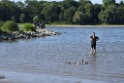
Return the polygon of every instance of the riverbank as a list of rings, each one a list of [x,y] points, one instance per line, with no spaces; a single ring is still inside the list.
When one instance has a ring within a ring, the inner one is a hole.
[[[28,39],[38,37],[51,36],[55,35],[59,35],[61,33],[52,31],[45,29],[36,29],[35,31],[31,31],[21,32],[17,32],[7,33],[1,32],[0,35],[0,41],[6,41],[11,40],[24,39]]]
[[[89,28],[87,27],[103,27],[101,28],[107,27],[111,27],[115,28],[120,27],[124,28],[124,25],[68,25],[60,24],[56,25],[58,24],[55,24],[51,25],[47,25],[45,26],[49,26],[62,27],[83,27],[81,28],[85,27]]]

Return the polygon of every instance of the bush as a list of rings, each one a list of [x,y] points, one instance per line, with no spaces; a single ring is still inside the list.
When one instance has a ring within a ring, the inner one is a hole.
[[[35,29],[35,27],[31,24],[29,23],[25,23],[27,24],[23,24],[25,25],[21,27],[20,30],[23,31],[34,31]]]
[[[36,15],[33,19],[34,24],[35,23],[39,22],[39,17],[37,16]]]
[[[0,21],[0,33],[1,31],[1,27],[3,26],[4,22]]]
[[[0,21],[0,27],[2,27],[4,23],[3,21]]]
[[[1,28],[2,31],[5,32],[9,32],[18,31],[18,26],[16,22],[12,21],[9,21],[5,22]]]

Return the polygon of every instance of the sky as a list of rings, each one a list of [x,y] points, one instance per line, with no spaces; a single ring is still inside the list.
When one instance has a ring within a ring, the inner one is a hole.
[[[102,4],[102,0],[89,0],[93,3],[97,3]],[[15,1],[15,2],[19,1],[24,2],[26,0],[12,0],[10,1]],[[42,0],[45,1],[64,1],[62,0]],[[124,1],[124,0],[116,0],[117,3],[121,2],[119,1]],[[77,1],[79,0],[75,0]]]

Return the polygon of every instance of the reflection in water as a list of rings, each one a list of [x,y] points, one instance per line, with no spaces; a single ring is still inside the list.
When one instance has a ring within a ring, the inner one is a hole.
[[[91,65],[95,72],[96,71],[97,72],[96,68],[97,70],[96,64],[97,66],[96,61],[97,57],[96,53],[91,55],[91,58],[90,62],[91,60]]]
[[[40,38],[29,40],[20,40],[16,42],[11,43],[7,42],[0,43],[0,70],[9,70],[22,72],[26,72],[38,74],[46,73],[49,74],[63,76],[69,76],[84,79],[90,79],[97,80],[106,81],[106,83],[112,82],[113,83],[123,83],[124,81],[124,64],[123,66],[124,60],[124,56],[123,58],[124,52],[124,37],[124,32],[123,34],[124,28],[113,28],[115,29],[109,28],[51,28],[51,27],[48,29],[53,29],[53,31],[57,31],[62,33],[61,35],[57,36],[53,36],[44,38]],[[97,43],[97,54],[89,54],[90,50],[90,35],[94,30],[100,39]],[[85,64],[86,61],[89,64],[78,65],[74,65],[74,62],[76,62],[80,63],[83,59]],[[72,62],[73,64],[67,66],[66,62]],[[115,33],[110,33],[112,31]]]

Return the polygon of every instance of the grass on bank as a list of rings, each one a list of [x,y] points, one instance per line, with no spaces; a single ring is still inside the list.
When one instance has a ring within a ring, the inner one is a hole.
[[[30,31],[35,31],[35,28],[32,23],[27,23],[19,24],[14,21],[8,21],[4,22],[0,21],[0,32],[11,33],[16,31],[17,32],[21,32],[19,31],[23,32]]]
[[[0,29],[2,29],[0,30],[4,32],[11,33],[9,32],[19,31],[19,29],[17,23],[13,21],[8,21],[6,22],[2,25]]]
[[[35,31],[35,27],[30,23],[26,23],[22,25],[21,24],[20,31],[25,31],[23,32],[28,31]]]

